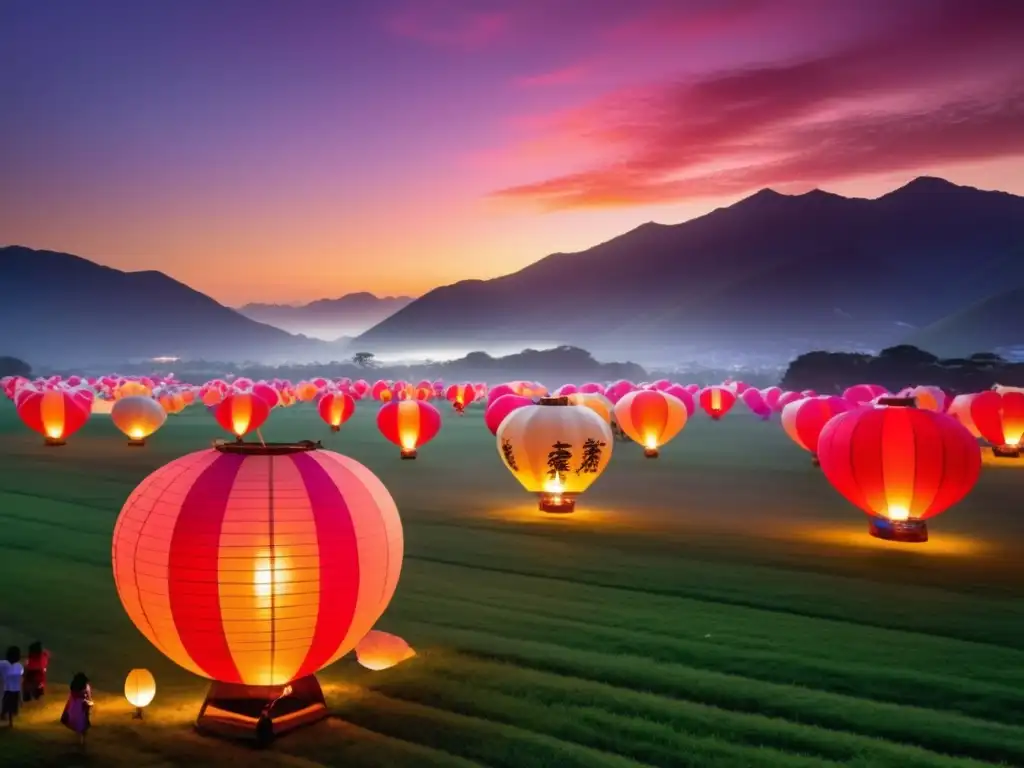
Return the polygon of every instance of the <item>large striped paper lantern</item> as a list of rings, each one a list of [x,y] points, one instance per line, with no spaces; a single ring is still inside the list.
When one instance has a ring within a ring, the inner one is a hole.
[[[537,404],[514,409],[501,423],[496,434],[498,451],[504,464],[528,492],[539,494],[539,510],[552,513],[566,513],[574,511],[576,497],[588,489],[606,468],[613,450],[613,438],[610,426],[590,408],[570,405],[567,397],[540,398]]]
[[[25,425],[44,436],[46,445],[53,446],[64,445],[67,438],[81,428],[86,422],[91,414],[91,402],[75,396],[71,391],[59,389],[41,391],[23,390],[17,394],[16,405],[17,413]]]
[[[440,412],[432,405],[424,401],[415,400],[393,401],[382,406],[377,417],[378,428],[384,437],[399,447],[402,459],[415,459],[419,448],[437,435],[442,423]]]
[[[912,399],[881,398],[877,405],[857,407],[834,417],[825,425],[818,439],[817,453],[823,473],[839,493],[870,516],[871,536],[895,541],[922,542],[928,539],[926,520],[943,512],[964,498],[977,482],[981,467],[980,447],[968,430],[955,419],[945,414],[916,408]]]
[[[186,455],[149,474],[129,496],[115,524],[112,555],[114,577],[119,597],[130,619],[154,646],[179,665],[196,674],[223,683],[251,686],[279,686],[315,673],[353,649],[383,613],[396,589],[403,558],[403,531],[396,504],[382,482],[360,462],[309,443],[291,445],[230,442]]]
[[[643,446],[646,458],[657,458],[660,447],[675,437],[686,426],[688,414],[685,404],[678,398],[659,389],[633,391],[626,394],[614,405],[614,416],[619,428],[633,441]]]

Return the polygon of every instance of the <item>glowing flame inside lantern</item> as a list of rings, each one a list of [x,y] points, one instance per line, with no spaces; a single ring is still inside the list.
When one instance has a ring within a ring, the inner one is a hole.
[[[711,408],[712,411],[717,412],[721,410],[721,392],[717,389],[712,389],[710,396]]]
[[[136,427],[129,431],[129,438],[135,440],[142,440],[147,436],[143,430]]]
[[[561,500],[564,490],[564,486],[559,473],[555,477],[545,482],[544,487],[544,493],[549,495],[553,501],[557,503]]]
[[[287,577],[289,569],[287,560],[278,552],[273,555],[267,552],[260,552],[255,560],[254,573],[254,594],[258,599],[260,608],[269,608],[272,598],[281,595],[284,591],[284,582]]]
[[[414,430],[405,429],[400,434],[400,438],[402,450],[407,451],[414,451],[416,448],[418,434]]]
[[[910,515],[909,510],[906,506],[898,505],[890,505],[887,510],[889,519],[895,521],[905,521],[909,519]]]
[[[645,435],[644,443],[644,447],[650,450],[658,449],[658,443],[656,435],[650,434]]]
[[[232,430],[236,436],[241,437],[245,435],[248,430],[250,422],[249,416],[245,415],[237,415],[232,417]]]

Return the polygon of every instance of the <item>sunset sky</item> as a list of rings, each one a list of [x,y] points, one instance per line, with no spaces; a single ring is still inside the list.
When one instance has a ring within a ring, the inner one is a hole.
[[[1024,195],[1024,3],[1016,0],[205,0],[7,0],[0,8],[0,242],[72,252],[122,270],[158,269],[226,303],[307,300],[359,290],[419,294],[439,284],[512,272],[551,252],[581,250],[650,220],[678,223],[765,187],[796,193],[818,186],[846,195],[877,196],[920,174]]]

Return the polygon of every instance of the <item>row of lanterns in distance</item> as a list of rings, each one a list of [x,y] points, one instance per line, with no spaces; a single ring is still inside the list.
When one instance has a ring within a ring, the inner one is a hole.
[[[872,522],[872,534],[912,541],[926,535],[923,521],[964,498],[981,472],[979,438],[989,443],[997,456],[1018,457],[1024,428],[1024,388],[1003,387],[949,398],[939,387],[912,387],[893,395],[878,385],[863,384],[848,388],[841,396],[818,396],[813,391],[785,392],[774,386],[761,391],[737,381],[703,388],[664,381],[638,385],[624,381],[611,384],[565,385],[550,395],[536,382],[511,382],[488,389],[480,385],[431,386],[444,392],[457,413],[476,400],[485,403],[484,422],[496,438],[501,460],[527,490],[540,496],[540,509],[550,512],[572,512],[577,497],[604,471],[612,452],[612,423],[653,457],[682,430],[698,405],[715,421],[741,402],[764,419],[779,411],[786,434],[806,451],[843,496],[883,523]],[[1,382],[25,422],[45,435],[50,444],[59,444],[88,418],[91,389],[58,381],[21,381],[20,386]],[[373,399],[385,401],[376,418],[381,433],[400,448],[402,458],[410,459],[441,430],[441,413],[425,399],[392,399],[383,392],[405,391],[383,380],[365,389]],[[200,392],[218,391],[221,399],[211,408],[220,425],[240,439],[263,424],[272,408],[260,385],[282,391],[267,381],[230,385],[218,380],[194,389]],[[138,445],[166,419],[166,412],[152,395],[123,395],[127,385],[147,382],[121,382],[111,408],[112,420]],[[323,420],[335,431],[354,413],[357,396],[345,382],[308,381],[319,392],[318,409]],[[544,407],[560,405],[584,406],[570,409]]]
[[[913,387],[893,395],[876,385],[857,385],[839,396],[765,394],[751,388],[726,385],[701,389],[696,400],[716,420],[722,413],[709,408],[709,400],[727,412],[735,400],[751,392],[780,412],[783,429],[796,444],[811,454],[812,461],[839,493],[870,516],[869,533],[877,538],[902,542],[923,542],[928,540],[927,521],[962,500],[976,484],[982,468],[980,438],[989,443],[997,456],[1019,458],[1024,427],[1024,388],[1002,387],[950,398],[937,387]],[[681,432],[694,410],[693,391],[677,387],[633,389],[612,402],[602,394],[573,394],[534,401],[508,392],[491,401],[484,418],[496,438],[503,462],[528,490],[540,496],[540,509],[549,512],[572,512],[577,496],[586,491],[607,465],[614,445],[610,422],[643,448],[647,458],[657,458],[660,448]],[[576,404],[586,408],[543,407]]]

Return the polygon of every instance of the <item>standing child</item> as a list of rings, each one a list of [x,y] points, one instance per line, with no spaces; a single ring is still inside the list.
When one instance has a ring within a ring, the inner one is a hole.
[[[84,744],[86,734],[91,725],[90,714],[93,704],[89,680],[84,673],[79,672],[75,674],[70,684],[69,696],[61,717],[61,723],[79,735],[80,743]]]
[[[40,642],[36,641],[29,646],[28,654],[23,683],[23,701],[28,702],[37,700],[43,696],[45,692],[47,670],[50,657],[49,651],[44,648]]]
[[[22,679],[24,672],[23,666],[20,662],[20,649],[16,646],[12,646],[7,649],[4,661],[0,662],[0,677],[3,683],[3,689],[2,702],[0,702],[0,720],[6,717],[8,719],[9,727],[13,727],[15,717],[18,713],[21,697]]]

